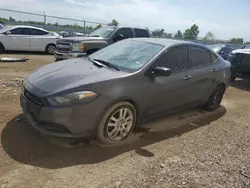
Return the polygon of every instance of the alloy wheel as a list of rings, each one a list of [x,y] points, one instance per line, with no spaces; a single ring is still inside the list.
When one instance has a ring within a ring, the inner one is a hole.
[[[110,140],[116,141],[123,140],[128,135],[132,128],[133,127],[134,119],[132,111],[128,108],[124,108],[126,107],[122,108],[121,108],[115,111],[111,115],[107,122],[107,126],[106,133]]]

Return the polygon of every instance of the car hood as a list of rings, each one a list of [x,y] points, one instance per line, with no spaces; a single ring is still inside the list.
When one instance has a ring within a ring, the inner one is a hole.
[[[102,41],[105,39],[101,37],[67,37],[67,38],[59,40],[58,42],[68,42],[83,41]]]
[[[70,89],[82,86],[89,84],[96,83],[113,79],[125,76],[130,74],[122,71],[117,71],[107,67],[98,67],[91,62],[86,59],[82,59],[74,59],[63,61],[61,61],[47,65],[39,69],[28,76],[28,81],[34,86],[42,90],[51,94]]]
[[[250,49],[238,49],[233,51],[232,50],[232,54],[240,53],[243,54],[250,54]]]

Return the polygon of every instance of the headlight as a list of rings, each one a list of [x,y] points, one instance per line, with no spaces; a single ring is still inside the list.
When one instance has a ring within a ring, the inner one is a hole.
[[[84,43],[72,43],[71,50],[72,48],[72,52],[80,52],[84,51]]]
[[[86,103],[91,101],[95,99],[98,95],[97,93],[90,91],[78,91],[80,92],[75,92],[61,95],[50,97],[49,96],[48,100],[51,105],[66,105],[82,103]]]

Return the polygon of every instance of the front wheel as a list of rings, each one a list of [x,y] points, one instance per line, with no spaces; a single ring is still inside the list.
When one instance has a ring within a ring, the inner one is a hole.
[[[134,107],[131,103],[127,102],[120,102],[115,104],[108,109],[103,116],[101,121],[97,129],[97,138],[101,143],[106,144],[115,144],[125,140],[132,131],[135,125],[136,119],[136,111]]]
[[[55,50],[55,46],[56,48],[55,44],[51,44],[47,45],[47,46],[45,50],[47,51],[45,52],[51,55],[53,55]]]
[[[224,94],[225,90],[224,86],[220,85],[219,85],[213,92],[209,98],[207,102],[204,106],[205,109],[209,111],[213,111],[219,108],[220,105]]]

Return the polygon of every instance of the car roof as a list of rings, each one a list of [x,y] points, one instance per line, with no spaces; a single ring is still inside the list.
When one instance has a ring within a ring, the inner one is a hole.
[[[184,44],[182,45],[188,44],[200,46],[204,47],[206,46],[197,43],[181,40],[168,39],[160,38],[132,38],[129,40],[133,40],[145,42],[153,43],[161,45],[167,47],[180,44],[178,45]]]
[[[250,49],[238,49],[233,51],[232,50],[232,54],[240,53],[241,54],[250,54]]]
[[[18,25],[14,26],[6,26],[2,29],[6,31],[9,30],[17,28],[28,28],[42,30],[48,32],[48,31],[42,28],[30,26],[21,25]]]

